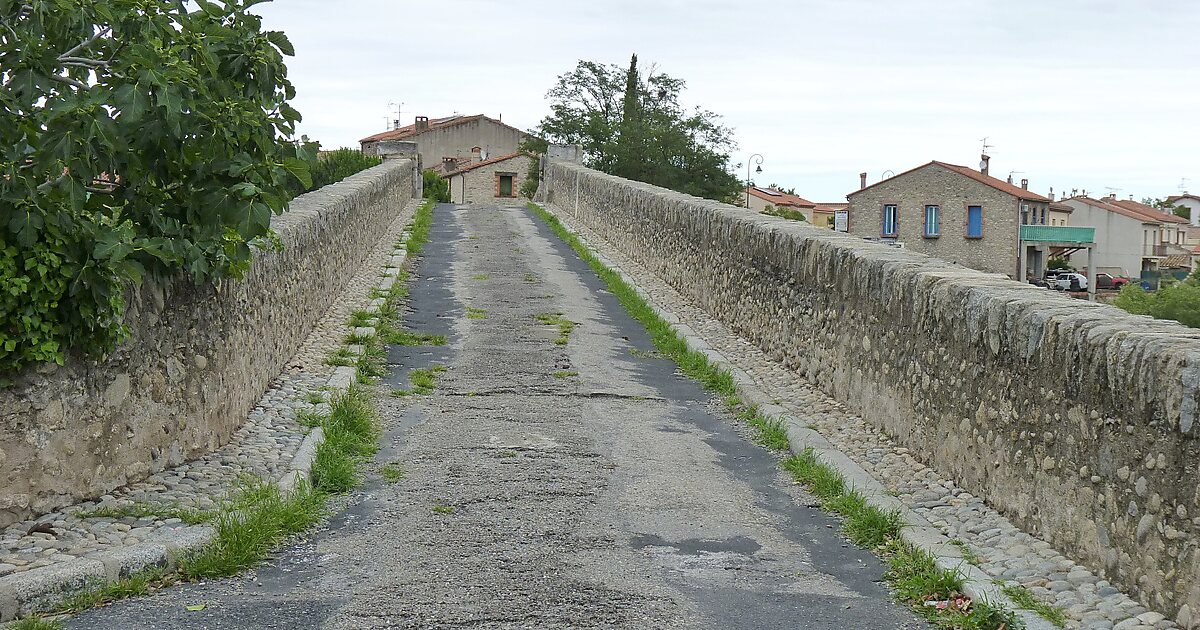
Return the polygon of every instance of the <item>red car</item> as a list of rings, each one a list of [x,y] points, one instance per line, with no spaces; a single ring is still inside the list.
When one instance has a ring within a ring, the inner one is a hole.
[[[1130,283],[1130,279],[1119,276],[1115,276],[1105,273],[1096,273],[1096,287],[1099,289],[1120,289],[1125,285]]]

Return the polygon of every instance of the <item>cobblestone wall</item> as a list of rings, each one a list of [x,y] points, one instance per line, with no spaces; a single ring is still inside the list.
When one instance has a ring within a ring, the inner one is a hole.
[[[289,211],[272,222],[283,244],[282,252],[259,252],[244,280],[224,283],[220,288],[195,286],[186,280],[165,286],[144,285],[131,295],[125,320],[132,337],[104,361],[71,360],[63,367],[49,365],[23,373],[10,388],[0,390],[0,526],[103,493],[212,450],[227,442],[274,378],[287,368],[287,363],[382,233],[413,195],[415,170],[410,160],[392,160],[294,200]]]
[[[1197,411],[1200,400],[1200,332],[973,271],[937,259],[797,223],[608,176],[574,164],[551,161],[538,196],[576,218],[770,355],[848,404],[934,466],[1010,516],[1022,526],[1126,588],[1150,606],[1190,621],[1200,607],[1200,480]]]

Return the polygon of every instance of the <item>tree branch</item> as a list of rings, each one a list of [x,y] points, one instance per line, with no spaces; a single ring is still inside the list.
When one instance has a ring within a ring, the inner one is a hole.
[[[93,43],[111,31],[111,26],[103,28],[94,35],[80,44],[60,55],[58,59],[61,61],[66,57],[70,57],[90,46]]]
[[[48,75],[50,79],[58,82],[67,84],[82,90],[87,90],[88,86],[80,81],[54,74]]]
[[[58,61],[64,64],[70,64],[93,67],[102,67],[106,66],[108,62],[83,57],[63,56],[58,57]]]

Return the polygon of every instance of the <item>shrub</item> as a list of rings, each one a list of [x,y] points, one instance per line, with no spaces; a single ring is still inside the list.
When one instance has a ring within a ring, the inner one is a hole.
[[[1124,286],[1114,303],[1121,308],[1131,313],[1146,315],[1161,319],[1171,319],[1190,327],[1200,328],[1200,270],[1183,281],[1162,285],[1157,292],[1150,293],[1143,290],[1140,285],[1131,283]]]
[[[338,182],[363,170],[379,165],[382,161],[378,157],[363,154],[360,150],[342,147],[336,150],[320,154],[317,159],[312,169],[312,184],[309,189],[313,190],[329,184]]]
[[[447,203],[451,201],[448,181],[432,169],[425,169],[422,174],[424,197],[439,202]]]

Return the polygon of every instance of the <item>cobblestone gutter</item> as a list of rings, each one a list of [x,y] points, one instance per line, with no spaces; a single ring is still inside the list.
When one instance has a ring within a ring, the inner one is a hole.
[[[642,270],[637,279],[674,295],[686,321],[743,369],[805,428],[813,428],[947,536],[964,540],[986,574],[1030,587],[1040,598],[1066,607],[1075,625],[1087,627],[1173,627],[1160,611],[1191,628],[1198,598],[1196,524],[1189,514],[1198,511],[1195,419],[1200,343],[1192,330],[1077,301],[922,256],[608,176],[572,164],[551,163],[541,194],[627,268]]]

